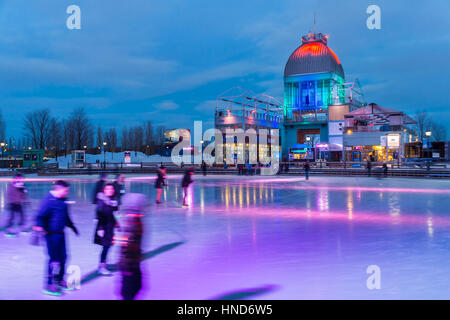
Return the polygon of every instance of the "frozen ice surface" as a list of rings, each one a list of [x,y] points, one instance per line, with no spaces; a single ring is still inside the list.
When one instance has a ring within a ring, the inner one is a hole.
[[[181,198],[180,176],[171,176],[164,194],[164,204],[157,207],[154,203],[155,193],[153,177],[133,176],[127,182],[127,191],[146,193],[152,201],[145,218],[146,230],[144,245],[145,259],[142,265],[144,286],[138,298],[143,299],[443,299],[450,299],[450,217],[448,210],[450,203],[450,181],[443,180],[354,178],[350,177],[313,177],[308,182],[302,177],[277,177],[195,176],[190,196],[191,207],[182,209],[177,202]],[[83,281],[80,290],[71,292],[61,297],[46,296],[42,292],[46,259],[43,248],[29,245],[29,235],[20,235],[16,238],[0,237],[0,299],[118,299],[119,274],[115,273],[113,277],[97,277],[92,273],[97,269],[100,247],[92,243],[94,228],[94,207],[90,202],[95,176],[69,178],[72,186],[71,199],[77,202],[71,209],[71,215],[81,232],[80,238],[67,229],[69,264],[81,267]],[[48,192],[51,178],[34,177],[27,182],[33,206],[26,210],[30,224],[40,199]],[[370,275],[366,271],[369,265],[378,265],[381,271],[381,289],[369,291],[366,282]],[[0,224],[4,224],[8,216],[5,205],[5,194],[7,179],[0,179]],[[113,248],[108,263],[115,263],[117,256],[117,248]]]

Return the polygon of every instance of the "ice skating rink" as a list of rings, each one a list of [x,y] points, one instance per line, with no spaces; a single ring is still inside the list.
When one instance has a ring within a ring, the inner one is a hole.
[[[156,206],[153,176],[129,176],[126,185],[127,191],[145,193],[151,200],[145,219],[144,260],[142,264],[144,286],[138,298],[143,299],[450,299],[450,181],[441,180],[356,178],[332,177],[311,177],[310,182],[301,177],[277,177],[193,176],[195,182],[190,190],[190,208],[182,208],[178,202],[181,196],[180,176],[171,175],[163,197],[164,203]],[[119,273],[114,273],[113,277],[102,277],[95,274],[101,248],[93,243],[95,207],[91,203],[92,191],[96,177],[66,177],[71,184],[71,200],[77,201],[71,208],[71,216],[81,233],[79,238],[67,229],[69,257],[67,265],[77,265],[81,271],[81,290],[69,292],[61,297],[51,297],[42,293],[47,258],[43,248],[29,245],[30,235],[20,234],[16,239],[0,235],[0,299],[118,299]],[[25,182],[33,204],[26,210],[28,225],[32,222],[40,199],[49,191],[52,178],[33,177]],[[366,269],[373,264],[380,268],[380,289],[369,290],[366,283],[369,276]],[[5,193],[8,179],[1,179],[0,184],[0,224],[5,225],[7,218]],[[112,248],[108,263],[113,264],[117,258],[117,248]]]

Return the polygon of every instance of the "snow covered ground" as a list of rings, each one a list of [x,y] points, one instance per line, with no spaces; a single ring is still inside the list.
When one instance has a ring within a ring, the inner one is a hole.
[[[102,162],[106,160],[106,162],[111,163],[124,163],[124,152],[118,152],[114,153],[110,152],[106,152],[106,154],[102,153],[94,155],[90,154],[86,154],[86,163],[96,163],[96,161]],[[157,154],[147,156],[145,153],[139,152],[131,152],[131,162],[134,163],[148,162],[159,163],[163,162],[164,163],[172,162],[172,157],[164,157]],[[54,163],[58,162],[60,168],[67,168],[69,163],[72,163],[72,154],[68,154],[67,156],[58,157],[58,161],[56,161],[56,158],[51,158],[47,163]],[[194,159],[186,154],[184,161],[187,163],[191,161],[195,161],[195,163],[200,163],[202,159],[200,155],[196,155]],[[203,158],[206,161],[209,157],[205,154]]]
[[[314,177],[308,182],[302,177],[275,177],[195,176],[190,198],[191,207],[185,210],[176,203],[181,195],[180,176],[171,176],[164,194],[165,203],[157,207],[153,202],[155,195],[152,176],[129,176],[127,190],[147,194],[152,202],[145,219],[146,231],[144,244],[145,258],[143,263],[144,285],[138,299],[213,299],[217,298],[280,299],[450,299],[450,273],[450,180],[384,179],[354,177]],[[68,178],[72,186],[71,198],[77,202],[72,208],[71,214],[81,233],[80,238],[67,231],[70,258],[67,265],[78,265],[82,273],[81,289],[56,298],[47,296],[41,292],[45,267],[44,248],[30,246],[28,234],[14,238],[0,237],[0,299],[117,299],[119,274],[108,278],[95,276],[100,248],[92,243],[94,208],[90,201],[94,179],[81,176]],[[27,212],[30,221],[40,200],[48,191],[51,179],[34,177],[27,183],[33,206]],[[367,289],[367,268],[373,264],[380,268],[380,290]],[[4,224],[7,218],[5,195],[7,179],[0,179],[0,223]],[[110,264],[117,259],[116,247],[110,257]]]
[[[118,152],[114,153],[110,152],[106,152],[106,155],[102,153],[94,155],[90,154],[86,154],[86,162],[90,163],[94,163],[98,161],[102,162],[106,160],[109,163],[124,163],[124,152]],[[172,158],[168,157],[163,157],[157,154],[152,155],[148,156],[141,152],[131,152],[131,163],[149,162],[153,162],[157,163],[164,162],[170,162]],[[59,157],[57,162],[55,158],[51,158],[47,163],[54,163],[58,162],[60,167],[65,169],[72,160],[72,156],[73,155],[69,154],[66,156]]]

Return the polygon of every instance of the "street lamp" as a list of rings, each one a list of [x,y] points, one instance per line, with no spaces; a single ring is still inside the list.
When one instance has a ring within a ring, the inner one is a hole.
[[[306,159],[308,163],[309,161],[309,150],[310,146],[311,138],[310,136],[306,136],[307,146],[307,155]]]
[[[430,150],[431,145],[430,144],[430,138],[432,134],[431,130],[427,130],[425,133],[425,134],[427,138],[427,147],[429,155],[430,155],[431,151]]]
[[[103,147],[104,145],[103,149],[104,155],[104,162],[106,168],[106,148],[107,142],[103,142]]]
[[[203,165],[203,148],[204,140],[202,140],[200,141],[201,145],[201,159]]]

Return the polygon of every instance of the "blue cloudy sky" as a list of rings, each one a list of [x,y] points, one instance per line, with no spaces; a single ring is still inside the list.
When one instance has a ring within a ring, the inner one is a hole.
[[[368,101],[412,113],[425,108],[450,126],[449,92],[450,62],[450,1],[397,1],[375,0],[318,1],[214,0],[131,0],[121,1],[89,0],[0,0],[0,107],[7,120],[7,136],[22,134],[22,119],[25,112],[45,107],[50,108],[55,116],[63,117],[75,107],[84,106],[95,124],[119,128],[150,120],[156,125],[191,128],[193,120],[202,120],[212,125],[216,97],[230,87],[241,86],[259,93],[266,93],[281,99],[283,94],[282,70],[290,54],[300,43],[300,37],[312,29],[313,13],[317,12],[317,30],[330,35],[329,44],[341,60],[348,79],[359,78]],[[382,29],[375,31],[366,28],[366,9],[371,3],[381,6]],[[80,5],[82,13],[82,30],[66,29],[66,8],[72,4]]]

